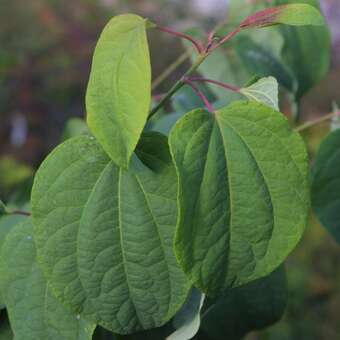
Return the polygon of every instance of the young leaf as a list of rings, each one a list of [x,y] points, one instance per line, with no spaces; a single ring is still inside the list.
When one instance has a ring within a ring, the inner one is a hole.
[[[307,154],[301,137],[291,129],[283,115],[267,106],[254,102],[237,102],[212,114],[202,110],[197,110],[187,114],[176,124],[170,134],[169,141],[179,178],[179,192],[178,197],[179,217],[175,239],[175,250],[177,258],[183,269],[194,284],[209,295],[216,295],[228,288],[242,285],[267,275],[279,266],[300,240],[305,227],[309,203]]]
[[[127,168],[132,154],[136,146],[149,114],[151,99],[151,72],[150,59],[146,31],[146,20],[136,15],[128,14],[115,17],[108,23],[100,37],[94,54],[92,68],[86,97],[87,121],[90,129],[114,162],[120,166]]]
[[[190,286],[176,261],[172,248],[177,216],[176,201],[177,186],[176,173],[171,161],[166,138],[158,133],[144,134],[137,150],[138,156],[143,160],[144,165],[135,155],[129,171],[116,167],[92,136],[81,136],[71,139],[60,146],[46,159],[37,173],[32,192],[32,209],[38,250],[43,267],[59,299],[74,310],[115,333],[126,334],[161,326],[173,316],[185,301]]]
[[[320,221],[327,229],[340,245],[340,160],[340,130],[335,130],[322,142],[312,169],[312,206]]]
[[[327,26],[319,26],[299,27],[287,26],[283,25],[278,28],[283,36],[285,43],[282,55],[285,65],[287,65],[296,79],[298,87],[296,93],[297,99],[299,99],[309,90],[323,79],[328,72],[330,63],[331,40],[330,36],[330,32]],[[276,4],[283,5],[298,2],[302,2],[314,6],[317,11],[320,8],[318,0],[276,0]]]
[[[264,104],[276,110],[279,110],[278,95],[278,83],[274,77],[267,77],[259,80],[255,83],[247,87],[240,89],[240,92],[251,100],[253,100]]]
[[[265,278],[260,279],[241,287],[227,290],[225,294],[214,301],[208,300],[205,309],[202,314],[201,329],[201,333],[206,334],[213,340],[239,340],[246,336],[248,332],[265,328],[279,321],[283,315],[287,304],[288,294],[285,270],[282,265],[281,267]]]
[[[256,27],[265,27],[274,25],[278,24],[282,24],[294,26],[304,26],[306,25],[321,26],[325,24],[325,20],[319,11],[314,7],[308,4],[300,4],[291,4],[283,5],[275,7],[267,8],[247,17],[240,25],[241,29]]]
[[[194,288],[192,288],[191,292],[186,302],[181,309],[175,316],[173,320],[173,326],[177,330],[166,338],[168,340],[187,340],[191,339],[195,336],[198,331],[200,327],[200,312],[204,301],[205,295],[198,290]]]
[[[57,301],[53,294],[49,284],[45,279],[36,261],[36,252],[33,237],[33,230],[30,219],[26,219],[25,221],[13,227],[7,236],[1,251],[1,264],[0,268],[1,280],[1,284],[3,291],[11,325],[13,329],[16,340],[60,340],[91,339],[94,328],[94,325],[88,323],[69,312]]]

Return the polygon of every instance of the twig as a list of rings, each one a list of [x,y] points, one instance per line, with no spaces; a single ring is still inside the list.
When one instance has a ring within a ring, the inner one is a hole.
[[[200,98],[202,100],[209,112],[213,113],[214,112],[214,108],[213,107],[207,98],[202,91],[200,91],[198,87],[188,78],[186,78],[185,80],[184,78],[184,83],[187,84],[192,87],[192,88]]]
[[[240,88],[237,87],[226,83],[210,79],[202,77],[192,77],[189,79],[193,82],[205,82],[213,84],[238,93],[240,92]]]
[[[340,111],[336,112],[330,113],[324,116],[319,118],[305,123],[296,128],[295,131],[300,132],[310,128],[311,127],[312,127],[319,124],[320,123],[327,121],[337,116],[340,116]]]
[[[181,79],[177,81],[167,93],[164,97],[151,111],[149,115],[149,119],[159,111],[173,95],[185,85],[184,79],[191,76],[202,63],[207,58],[208,54],[202,54],[204,55],[199,55],[197,60],[196,61],[184,75]]]
[[[159,30],[175,36],[185,39],[191,42],[194,46],[199,54],[203,54],[204,52],[204,48],[202,44],[191,36],[187,34],[173,30],[170,28],[158,26],[155,27]]]

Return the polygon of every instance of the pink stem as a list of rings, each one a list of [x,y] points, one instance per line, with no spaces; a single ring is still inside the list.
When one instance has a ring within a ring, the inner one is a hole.
[[[214,108],[213,107],[209,101],[203,93],[199,89],[190,79],[186,78],[182,81],[185,83],[192,87],[192,88],[200,98],[203,102],[210,113],[212,113],[214,112]]]
[[[214,84],[222,87],[226,89],[230,90],[234,92],[240,92],[240,88],[237,87],[229,84],[214,80],[206,78],[200,77],[192,77],[189,79],[193,82],[206,82]]]
[[[203,54],[204,50],[204,48],[202,44],[191,36],[181,32],[178,32],[166,27],[157,26],[156,28],[159,30],[175,36],[185,39],[191,42],[195,47],[199,54]]]
[[[215,45],[213,49],[215,49],[219,47],[223,44],[231,39],[237,34],[241,31],[241,27],[237,27],[234,31],[231,32],[227,35]]]

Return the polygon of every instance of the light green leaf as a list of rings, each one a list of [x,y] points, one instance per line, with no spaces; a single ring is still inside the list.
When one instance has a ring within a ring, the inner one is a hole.
[[[293,4],[287,4],[275,7],[270,7],[262,10],[251,15],[244,20],[240,25],[241,28],[264,27],[280,24],[295,26],[304,26],[308,25],[319,26],[325,25],[325,21],[319,10],[312,6],[308,4],[298,3]]]
[[[157,133],[145,134],[136,152],[144,164],[135,156],[129,170],[120,169],[110,160],[97,142],[91,136],[80,136],[66,142],[57,148],[44,162],[37,173],[32,192],[32,208],[39,255],[47,276],[60,300],[74,310],[115,333],[125,334],[161,326],[173,316],[185,301],[189,288],[186,278],[177,263],[172,249],[177,215],[176,202],[177,180],[165,137]]]
[[[322,142],[312,169],[312,206],[316,214],[321,222],[340,245],[340,130],[335,130]]]
[[[247,87],[240,89],[240,92],[244,95],[250,100],[256,101],[264,104],[276,110],[279,110],[278,95],[278,83],[274,77],[267,77],[259,80],[255,83]]]
[[[33,230],[30,219],[26,219],[26,221],[14,226],[7,236],[1,251],[1,285],[3,290],[10,321],[16,340],[75,340],[77,339],[82,340],[91,339],[94,328],[94,325],[89,324],[67,310],[57,301],[52,292],[49,284],[45,279],[36,261],[36,252],[33,237]]]
[[[211,340],[241,340],[249,331],[259,330],[269,326],[279,321],[283,315],[287,304],[288,297],[286,276],[284,267],[282,266],[268,276],[243,286],[229,290],[222,296],[215,300],[208,300],[205,309],[202,314],[201,329],[201,334],[207,334]]]
[[[237,102],[212,114],[202,110],[197,110],[187,114],[176,124],[170,134],[169,141],[179,178],[179,192],[178,197],[179,217],[175,239],[175,250],[177,258],[183,269],[194,284],[209,295],[216,295],[228,288],[242,285],[267,275],[279,266],[300,240],[305,227],[309,203],[307,154],[301,137],[291,129],[288,122],[282,114],[256,102]]]
[[[329,70],[331,45],[330,33],[328,27],[324,26],[317,27],[313,26],[305,27],[300,27],[280,26],[278,28],[284,38],[283,59],[286,66],[291,70],[298,82],[297,99],[299,99],[309,90],[321,81],[325,77]],[[302,3],[312,5],[319,11],[319,0],[276,0],[276,4],[281,5],[293,3]]]
[[[103,148],[110,156],[116,164],[126,168],[142,132],[149,113],[151,101],[151,72],[150,59],[146,31],[146,20],[136,15],[127,14],[115,17],[108,23],[101,35],[94,54],[92,68],[86,97],[87,121],[90,129],[101,144]]]
[[[176,331],[166,338],[168,340],[187,340],[191,339],[195,336],[198,331],[200,327],[200,312],[204,301],[205,295],[198,290],[193,288],[186,302],[181,309],[176,315],[173,320],[173,324]]]

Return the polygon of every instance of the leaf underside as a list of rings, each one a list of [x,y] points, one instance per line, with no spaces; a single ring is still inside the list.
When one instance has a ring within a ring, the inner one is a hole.
[[[305,227],[309,202],[307,179],[308,164],[306,151],[302,139],[290,128],[286,119],[278,112],[257,102],[235,102],[228,107],[218,111],[213,115],[200,109],[189,113],[176,124],[170,134],[169,141],[179,178],[179,192],[178,196],[179,218],[175,240],[175,250],[178,261],[193,283],[209,295],[216,295],[228,288],[242,285],[269,274],[280,265],[296,245],[300,239]]]

